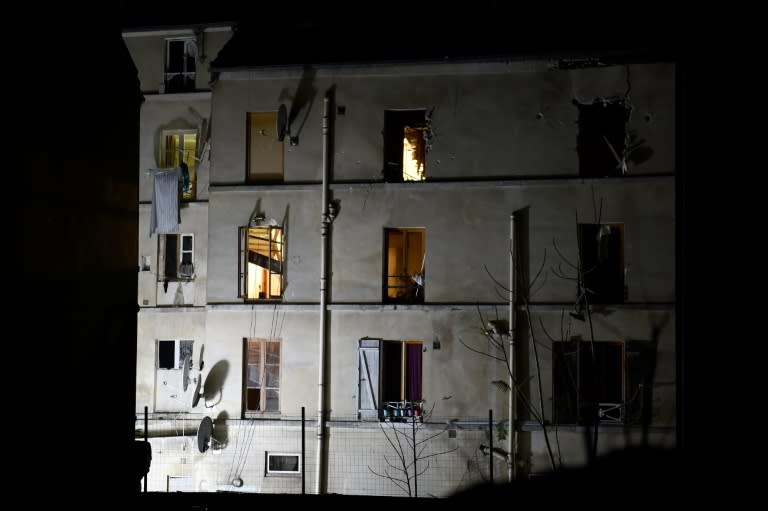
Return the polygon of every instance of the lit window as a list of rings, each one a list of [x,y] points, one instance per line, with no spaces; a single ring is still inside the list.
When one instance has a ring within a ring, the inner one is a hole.
[[[194,38],[176,38],[166,40],[165,69],[165,92],[170,93],[195,91],[197,46]]]
[[[197,132],[194,130],[164,130],[162,134],[161,143],[161,148],[160,168],[169,168],[180,167],[182,176],[182,200],[192,200],[196,198]]]
[[[157,281],[169,281],[190,280],[194,279],[194,238],[193,234],[160,234],[158,237],[158,270]]]
[[[253,338],[244,340],[245,347],[244,384],[244,400],[243,413],[244,417],[248,412],[279,412],[280,364],[280,339],[259,339]]]
[[[276,299],[282,297],[284,245],[282,227],[267,225],[252,227],[239,227],[239,250],[240,256],[239,267],[239,296],[247,300],[270,299]]]
[[[390,303],[424,303],[425,255],[425,242],[426,230],[422,228],[386,228],[385,233],[385,252],[384,301]]]
[[[283,141],[278,139],[277,124],[277,112],[256,112],[247,114],[246,177],[248,182],[283,181],[284,149]]]
[[[427,146],[427,139],[429,131],[425,110],[385,110],[384,140],[384,178],[386,182],[423,181],[427,178],[424,170]]]

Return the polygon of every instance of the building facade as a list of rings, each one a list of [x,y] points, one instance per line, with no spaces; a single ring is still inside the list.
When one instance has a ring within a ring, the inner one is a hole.
[[[496,480],[541,474],[562,466],[581,466],[593,456],[636,445],[675,446],[675,63],[670,61],[599,61],[508,57],[259,65],[237,57],[244,43],[226,27],[123,34],[138,67],[145,98],[141,115],[138,324],[136,390],[137,435],[144,435],[144,409],[154,456],[148,482],[150,491],[324,492],[346,494],[445,496],[495,475]],[[163,168],[179,169],[179,224],[166,232],[156,230],[151,215],[163,199],[155,184]]]

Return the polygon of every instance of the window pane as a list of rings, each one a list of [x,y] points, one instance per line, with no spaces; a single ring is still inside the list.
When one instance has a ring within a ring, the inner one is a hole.
[[[189,340],[180,341],[180,348],[179,353],[178,368],[183,368],[184,360],[185,356],[190,356],[190,360],[192,360],[193,350],[193,341]]]
[[[173,369],[175,366],[174,354],[175,356],[175,341],[169,340],[161,340],[158,344],[158,368],[163,369]]]
[[[279,387],[279,365],[265,365],[265,387],[270,388],[275,388]]]
[[[260,341],[248,341],[248,364],[258,365],[261,361],[261,345]]]
[[[280,342],[267,342],[266,364],[279,364],[280,360]]]
[[[299,472],[299,457],[295,455],[269,455],[268,471],[291,472]]]
[[[247,410],[256,411],[260,410],[260,389],[256,389],[249,388],[247,391]]]
[[[256,365],[249,365],[247,372],[247,387],[251,388],[255,388],[260,387],[260,368]]]
[[[191,251],[192,249],[192,244],[193,240],[192,236],[186,235],[185,234],[182,238],[182,250],[187,251]]]
[[[182,264],[191,264],[192,262],[192,253],[190,252],[183,252],[182,255]]]
[[[279,390],[275,389],[267,389],[266,392],[266,398],[265,411],[271,412],[275,412],[279,411]]]

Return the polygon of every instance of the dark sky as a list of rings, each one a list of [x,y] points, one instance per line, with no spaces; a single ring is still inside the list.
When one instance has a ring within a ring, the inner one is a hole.
[[[476,47],[496,49],[501,52],[528,54],[566,50],[591,52],[596,51],[666,51],[677,46],[680,38],[680,25],[686,13],[680,1],[647,0],[643,2],[617,2],[613,0],[593,0],[564,2],[487,0],[482,2],[312,2],[305,6],[297,3],[246,2],[231,0],[204,1],[192,0],[178,4],[170,2],[160,3],[150,0],[120,0],[122,25],[129,27],[158,24],[169,25],[202,22],[236,21],[260,31],[263,51],[285,51],[290,47],[295,54],[331,40],[334,46],[346,45],[360,49],[410,46],[415,48],[436,47],[446,48],[448,53]]]

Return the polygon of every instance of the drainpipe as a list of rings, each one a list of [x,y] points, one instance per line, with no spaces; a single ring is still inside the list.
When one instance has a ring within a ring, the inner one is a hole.
[[[510,217],[509,289],[509,341],[509,369],[510,379],[509,384],[510,388],[508,404],[509,406],[508,415],[509,419],[508,436],[508,481],[513,481],[516,475],[516,431],[515,424],[516,420],[515,413],[516,408],[515,365],[515,345],[516,327],[515,320],[516,316],[515,312],[516,284],[515,261],[514,226],[515,216],[513,213]]]
[[[327,306],[327,291],[326,287],[327,277],[328,236],[331,220],[329,216],[328,189],[328,166],[329,98],[326,94],[324,98],[322,125],[322,161],[321,232],[320,285],[319,349],[318,408],[315,493],[320,494],[325,493],[325,483],[327,476],[327,455],[325,447],[326,409],[325,397],[326,393],[326,353],[327,335],[326,328]]]

